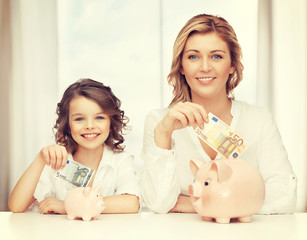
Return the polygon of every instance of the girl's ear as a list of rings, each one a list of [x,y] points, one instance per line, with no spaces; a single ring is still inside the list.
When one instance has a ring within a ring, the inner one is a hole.
[[[230,70],[229,74],[233,74],[235,71],[236,70],[234,66],[232,66]]]

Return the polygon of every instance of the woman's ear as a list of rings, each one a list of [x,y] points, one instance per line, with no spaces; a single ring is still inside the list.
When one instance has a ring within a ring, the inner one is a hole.
[[[185,75],[182,67],[181,66],[179,70],[182,75]]]

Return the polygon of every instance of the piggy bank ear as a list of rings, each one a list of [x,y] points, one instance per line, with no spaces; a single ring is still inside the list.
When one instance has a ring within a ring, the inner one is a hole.
[[[203,165],[205,162],[201,160],[190,160],[190,167],[192,172],[194,176],[196,175],[201,165]]]
[[[83,191],[83,195],[86,197],[89,197],[91,190],[91,188],[90,187],[86,187]]]
[[[221,183],[228,181],[232,175],[232,169],[229,165],[222,163],[218,162],[218,160],[214,160],[216,161],[212,163],[210,171],[212,171],[216,172],[217,176],[217,181]]]

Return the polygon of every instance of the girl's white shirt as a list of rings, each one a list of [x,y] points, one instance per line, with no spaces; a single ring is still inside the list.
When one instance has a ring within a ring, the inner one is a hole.
[[[259,169],[265,183],[265,198],[264,207],[258,212],[263,214],[278,213],[287,213],[294,212],[296,207],[296,178],[294,174],[279,132],[271,115],[266,109],[235,100],[232,102],[231,113],[233,117],[230,127],[244,139],[248,144],[247,148],[240,158],[250,162]],[[211,160],[202,147],[200,142],[193,129],[190,127],[174,131],[172,135],[172,145],[171,150],[167,150],[157,147],[154,141],[154,129],[159,121],[167,114],[169,108],[164,108],[151,111],[146,117],[144,129],[143,147],[141,156],[144,162],[144,167],[140,176],[142,195],[144,202],[149,208],[158,213],[166,213],[173,208],[176,203],[179,194],[188,195],[188,186],[193,182],[194,178],[189,166],[190,159],[202,159],[205,163]],[[216,159],[223,158],[218,153]]]
[[[102,186],[102,197],[113,195],[129,194],[137,196],[141,199],[140,188],[139,181],[138,181],[133,163],[133,155],[129,154],[126,152],[115,152],[105,145],[103,155],[96,172],[92,187]],[[64,200],[66,195],[67,191],[75,187],[75,186],[57,177],[56,176],[56,171],[47,166],[45,166],[39,180],[38,184],[34,193],[34,197],[38,200],[29,207],[35,211],[37,203],[49,197],[54,197],[60,200]],[[69,159],[73,159],[72,155],[69,155]]]

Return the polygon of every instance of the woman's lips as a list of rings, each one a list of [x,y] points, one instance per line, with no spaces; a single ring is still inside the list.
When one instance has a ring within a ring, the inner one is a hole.
[[[216,77],[201,77],[196,79],[202,84],[208,84],[212,82],[215,78]]]

